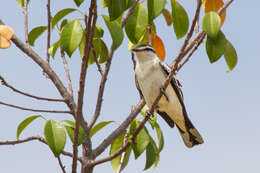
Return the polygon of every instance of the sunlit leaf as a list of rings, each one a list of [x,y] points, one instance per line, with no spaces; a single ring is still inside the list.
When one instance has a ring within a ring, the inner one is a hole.
[[[138,134],[136,138],[135,139],[135,140],[132,144],[133,152],[134,150],[135,159],[137,159],[144,151],[148,145],[150,141],[150,138],[147,130],[145,126]],[[136,120],[134,120],[130,125],[130,134],[133,134],[136,129],[137,129],[140,124],[140,122]]]
[[[148,9],[148,13],[149,23],[150,23],[158,16],[159,16],[163,9],[166,3],[166,0],[148,0],[147,3]]]
[[[72,143],[74,142],[74,134],[75,126],[75,122],[68,120],[62,120],[62,121],[67,123],[69,125],[64,125],[65,128],[67,132]],[[85,136],[85,134],[84,130],[82,126],[79,126],[78,141],[78,146],[82,144]]]
[[[207,35],[214,39],[216,38],[220,30],[221,20],[219,16],[216,12],[208,12],[210,13],[206,13],[202,20],[202,26],[203,30],[207,33]]]
[[[11,46],[11,42],[5,38],[0,36],[0,48],[2,49],[6,49],[10,47]]]
[[[101,122],[95,125],[90,131],[90,137],[94,136],[96,133],[109,124],[115,121],[104,121],[102,122]]]
[[[24,7],[24,0],[16,0],[18,4],[20,7]],[[30,1],[30,0],[28,0],[27,3],[28,5]]]
[[[122,147],[124,143],[124,139],[126,132],[124,132],[114,140],[111,145],[110,150],[110,155],[111,155],[117,151]],[[122,155],[122,154],[118,156],[112,160],[111,159],[111,163],[112,167],[115,172],[118,172],[118,170],[120,163]],[[123,162],[122,169],[126,166],[129,160],[129,159],[131,152],[132,148],[130,147],[128,147],[126,151],[125,156]]]
[[[100,56],[101,50],[101,40],[98,38],[93,38],[93,42],[92,43],[95,50],[95,54],[98,62],[98,57]],[[85,43],[85,36],[83,36],[83,40],[82,38],[80,45],[79,44],[80,56],[82,59],[84,55]],[[91,50],[89,54],[88,66],[89,65],[90,65],[94,63],[95,62],[94,55],[92,47]]]
[[[127,4],[127,9],[131,7],[136,0],[126,0]]]
[[[28,40],[30,45],[33,46],[34,46],[34,42],[35,42],[37,38],[47,30],[47,26],[38,26],[40,27],[36,27],[29,32],[28,36],[29,40]]]
[[[135,44],[140,40],[146,29],[148,22],[148,14],[146,8],[140,3],[138,3],[133,13],[129,18],[125,26],[125,30],[128,37],[131,42]]]
[[[101,0],[101,8],[105,8],[109,6],[108,5],[109,1],[108,3],[109,0]]]
[[[224,4],[222,0],[205,0],[203,4],[203,5],[205,9],[205,13],[212,12],[210,11],[218,12],[218,11]],[[226,16],[226,10],[220,15],[221,19],[221,26],[222,26],[225,20]]]
[[[51,20],[52,27],[53,29],[55,25],[64,17],[72,12],[76,11],[76,9],[70,8],[65,8],[67,9],[63,9],[56,13],[55,15]]]
[[[84,1],[85,0],[74,0],[74,1],[78,8]]]
[[[126,0],[108,0],[108,9],[109,13],[110,21],[112,21],[118,18],[126,9]]]
[[[189,26],[189,19],[187,14],[184,8],[175,0],[171,0],[172,14],[173,21],[173,25],[175,33],[175,34],[177,38],[178,39],[182,38],[187,33]]]
[[[227,40],[226,45],[226,46],[224,54],[225,60],[228,66],[228,72],[232,71],[236,65],[237,63],[237,54],[235,49],[231,43]]]
[[[156,121],[155,126],[156,131],[158,142],[158,148],[159,152],[161,152],[164,146],[164,139],[163,134],[160,127],[158,123]]]
[[[173,22],[172,16],[170,12],[166,9],[164,9],[163,8],[162,13],[168,26],[170,26]]]
[[[60,46],[61,42],[59,39],[58,41],[53,44],[48,50],[48,52],[54,59],[57,50]]]
[[[108,49],[104,41],[102,39],[101,41],[101,48],[100,57],[98,63],[101,64],[107,61],[109,57]]]
[[[10,47],[11,45],[10,39],[13,37],[14,32],[12,28],[6,25],[0,25],[0,48],[2,49],[6,49]]]
[[[47,143],[50,148],[56,157],[58,157],[61,153],[63,150],[65,146],[66,140],[66,134],[64,129],[62,125],[57,122],[53,120],[47,120],[44,127],[44,136]]]
[[[119,46],[120,46],[123,40],[124,36],[123,30],[122,29],[120,25],[117,21],[110,21],[109,17],[108,17],[104,15],[103,14],[103,18],[107,27],[109,31],[113,41],[113,46],[115,51]]]
[[[74,20],[64,26],[61,32],[60,38],[61,42],[61,45],[64,51],[71,57],[72,54],[76,49],[79,45],[82,39],[83,35],[83,30],[81,25],[79,21],[78,20]]]
[[[40,115],[35,115],[31,116],[25,119],[18,125],[16,135],[17,140],[19,139],[20,135],[25,128],[33,121],[38,118],[40,117],[44,118]]]
[[[149,169],[153,164],[155,160],[155,154],[156,156],[153,146],[149,143],[146,149],[146,162],[144,170]]]
[[[99,38],[103,37],[104,33],[104,31],[100,25],[96,24],[94,32],[94,38]]]
[[[216,39],[212,39],[212,38],[207,36],[206,45],[206,51],[210,61],[210,63],[214,63],[215,62],[224,54],[226,46],[226,39],[223,33],[220,31]]]

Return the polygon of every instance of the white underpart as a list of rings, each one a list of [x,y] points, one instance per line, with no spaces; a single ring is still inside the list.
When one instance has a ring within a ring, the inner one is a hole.
[[[163,70],[159,63],[160,61],[155,54],[147,52],[136,52],[138,59],[138,61],[136,65],[135,72],[140,89],[141,90],[146,102],[148,107],[152,107],[151,106],[158,95],[159,95],[160,89],[163,85],[166,79],[166,74]],[[159,108],[159,111],[164,112],[166,112],[170,117],[183,131],[184,131],[188,130],[185,128],[185,122],[183,114],[182,106],[174,90],[171,85],[172,84],[169,84],[166,90],[166,94],[168,97],[169,101],[167,101],[166,97],[162,96],[158,104]]]

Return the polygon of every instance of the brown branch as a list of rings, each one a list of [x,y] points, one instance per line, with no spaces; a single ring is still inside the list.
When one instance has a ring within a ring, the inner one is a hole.
[[[103,141],[94,151],[93,149],[93,156],[94,158],[98,156],[122,133],[136,117],[137,115],[141,110],[145,104],[145,103],[144,99],[141,99],[136,107],[131,112],[121,125],[116,129],[106,138]]]
[[[79,126],[83,119],[83,121],[84,121],[82,113],[83,102],[85,83],[87,70],[88,66],[88,62],[89,58],[91,45],[93,40],[94,31],[96,23],[97,17],[97,9],[96,0],[92,0],[91,3],[89,10],[89,15],[88,19],[85,15],[86,34],[85,37],[86,37],[85,42],[84,55],[82,60],[80,76],[80,80],[78,94],[78,98],[76,116],[75,128],[74,132],[73,151],[72,172],[72,173],[76,173],[77,164],[78,150],[78,140]],[[86,155],[87,157],[91,157],[92,148],[89,133],[89,128],[85,127],[84,126],[85,134],[85,139],[83,143],[84,146],[86,150]]]
[[[47,10],[47,22],[48,20],[47,29],[47,45],[46,56],[46,60],[49,64],[50,59],[50,55],[48,49],[49,51],[50,45],[51,31],[50,33],[51,29],[51,19],[50,4],[50,0],[47,0],[47,6],[46,4]]]
[[[57,157],[57,158],[61,169],[63,173],[66,173],[65,169],[65,165],[64,167],[60,158],[60,156]]]
[[[113,56],[114,51],[113,44],[112,45],[109,52],[109,58],[106,64],[104,73],[103,73],[100,84],[98,94],[95,112],[90,122],[88,127],[91,129],[95,123],[100,114],[102,103],[104,90],[107,79],[108,74],[110,69],[111,63]]]
[[[46,98],[44,97],[35,96],[24,92],[15,88],[7,83],[5,79],[0,75],[0,80],[1,84],[9,88],[15,92],[25,96],[40,100],[50,101],[57,102],[65,102],[65,100],[61,99]]]
[[[30,44],[29,46],[28,30],[28,0],[24,0],[24,5],[23,9],[24,17],[24,25],[25,39],[26,43],[29,48]]]
[[[27,111],[38,112],[54,113],[68,114],[72,114],[72,112],[70,111],[64,111],[50,110],[34,109],[23,107],[11,104],[5,103],[0,101],[0,105],[2,105],[18,109]]]
[[[118,167],[117,173],[121,173],[121,172],[123,168],[124,160],[126,156],[126,151],[127,150],[123,151],[120,161],[120,163]],[[124,137],[123,146],[126,145],[127,141],[128,143],[129,130],[130,129],[128,129]]]
[[[127,13],[123,18],[121,24],[122,29],[125,25],[128,19],[132,14],[137,4],[140,0],[136,0],[130,8]]]
[[[37,140],[47,145],[48,145],[44,138],[43,138],[39,136],[33,136],[31,137],[30,137],[18,140],[12,141],[0,141],[0,145],[14,145],[23,143],[35,140]],[[73,155],[71,155],[73,154],[65,151],[62,151],[61,155],[62,153],[65,156],[67,156],[72,158]],[[80,158],[78,158],[78,162],[79,160],[82,164],[82,159]]]
[[[69,71],[68,63],[67,63],[64,52],[61,47],[60,49],[61,56],[63,63],[64,67],[67,80],[68,84],[68,87],[69,93],[73,99],[73,91],[71,79]]]

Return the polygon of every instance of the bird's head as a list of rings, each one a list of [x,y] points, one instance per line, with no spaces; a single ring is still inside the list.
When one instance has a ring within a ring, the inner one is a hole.
[[[140,44],[142,45],[139,45],[132,49],[131,51],[136,53],[136,55],[139,61],[143,61],[152,60],[158,57],[157,56],[157,55],[154,49],[150,46],[145,44]]]

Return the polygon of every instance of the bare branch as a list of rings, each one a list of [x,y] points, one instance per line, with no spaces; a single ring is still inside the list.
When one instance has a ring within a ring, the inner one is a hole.
[[[128,19],[132,14],[137,4],[140,0],[136,0],[130,8],[127,13],[123,18],[121,24],[122,29],[125,25]]]
[[[65,169],[65,165],[64,167],[60,158],[60,156],[57,157],[57,158],[60,166],[63,173],[66,173]]]
[[[28,6],[28,0],[24,0],[24,5],[23,9],[24,17],[24,25],[25,39],[26,43],[29,48],[30,44],[29,46],[28,30],[28,8],[27,10]]]
[[[101,75],[102,76],[103,76],[103,72],[101,67],[97,60],[96,52],[94,47],[95,46],[91,45],[91,49],[93,53],[94,58],[96,66],[97,66],[98,70]]]
[[[0,105],[3,105],[14,108],[27,111],[38,112],[54,113],[68,114],[72,114],[72,112],[70,111],[64,111],[50,110],[34,109],[24,107],[18,106],[11,104],[5,103],[0,101]]]
[[[97,9],[96,0],[91,0],[91,4],[89,10],[89,17],[85,16],[86,33],[85,38],[86,36],[85,42],[84,55],[82,61],[80,75],[79,87],[78,94],[78,98],[76,116],[75,128],[74,132],[73,151],[72,172],[72,173],[76,173],[77,164],[78,150],[78,139],[79,127],[80,123],[85,120],[84,119],[82,113],[83,100],[86,76],[88,66],[88,62],[89,58],[91,45],[93,40],[94,31],[96,23],[97,17]],[[86,156],[90,158],[91,156],[92,151],[92,147],[90,138],[89,133],[89,128],[85,127],[84,126],[85,134],[85,139],[83,143],[84,146],[86,150]]]
[[[104,73],[103,73],[100,84],[99,89],[96,106],[95,112],[92,118],[92,119],[89,124],[89,128],[91,129],[95,123],[100,114],[102,103],[104,90],[107,79],[108,74],[110,69],[111,63],[113,56],[114,51],[113,44],[112,45],[109,52],[109,58],[106,64]]]
[[[25,138],[20,140],[10,141],[0,141],[0,145],[14,145],[23,143],[35,140],[37,140],[47,145],[47,142],[44,140],[45,139],[39,136],[33,136],[31,137]],[[66,152],[67,151],[62,151],[62,154],[65,156],[71,157],[72,158],[73,157],[72,153]],[[82,159],[80,158],[78,158],[78,162],[79,160],[82,164]]]
[[[7,83],[5,79],[0,75],[0,78],[1,84],[9,88],[15,92],[23,95],[29,97],[40,100],[50,101],[57,102],[65,102],[65,100],[61,99],[46,98],[44,97],[35,96],[24,92],[15,88]]]
[[[145,104],[145,103],[144,99],[141,99],[138,104],[131,112],[121,125],[116,129],[106,138],[103,141],[94,151],[93,149],[93,157],[95,158],[101,154],[118,136],[125,130],[126,130],[130,123],[135,119],[137,115],[141,110]]]
[[[50,4],[50,0],[47,0],[47,6],[46,4],[47,10],[47,22],[48,20],[47,29],[47,45],[46,56],[46,60],[49,64],[50,59],[50,55],[48,49],[49,51],[50,45],[51,31],[50,33],[51,29],[51,19]]]
[[[73,91],[71,79],[69,71],[68,63],[67,63],[64,52],[61,47],[60,49],[61,57],[63,61],[65,71],[68,84],[69,93],[73,99]]]
[[[123,151],[120,161],[120,163],[118,167],[117,173],[121,173],[121,172],[123,168],[124,158],[125,160],[126,155],[126,151],[127,150]],[[125,135],[124,137],[123,146],[126,145],[127,141],[128,141],[129,131],[130,130],[128,130]]]

